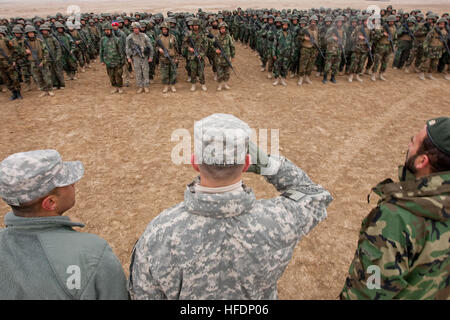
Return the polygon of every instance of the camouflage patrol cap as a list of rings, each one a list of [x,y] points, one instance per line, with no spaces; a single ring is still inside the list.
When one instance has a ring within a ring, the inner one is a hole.
[[[84,168],[81,162],[77,161],[71,162],[63,162],[59,153],[55,150],[37,150],[35,151],[23,152],[14,154],[3,160],[0,164],[0,196],[8,205],[18,206],[38,199],[47,195],[55,188],[71,185],[80,180],[84,173]]]
[[[252,132],[250,128],[246,123],[232,115],[228,114],[213,114],[195,123],[194,128],[194,151],[196,159],[196,163],[210,165],[227,165],[244,164],[249,142]]]
[[[442,152],[448,156],[450,156],[450,117],[441,117],[433,119],[427,121],[427,132],[428,136],[434,145]]]

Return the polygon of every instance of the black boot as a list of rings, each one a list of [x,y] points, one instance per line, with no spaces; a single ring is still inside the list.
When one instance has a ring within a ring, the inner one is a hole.
[[[19,99],[23,99],[23,98],[19,90],[17,90],[16,93],[16,98]]]
[[[322,82],[324,83],[322,84],[327,84],[327,73],[324,73]]]
[[[332,73],[330,81],[335,84],[336,84],[336,81],[334,73],[333,75]]]
[[[17,92],[18,91],[14,90],[13,89],[12,94],[9,100],[12,101],[17,99]]]

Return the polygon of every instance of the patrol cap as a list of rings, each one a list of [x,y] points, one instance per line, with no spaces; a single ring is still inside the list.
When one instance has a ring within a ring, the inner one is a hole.
[[[233,165],[245,163],[245,157],[248,152],[248,146],[252,132],[250,128],[246,123],[232,115],[228,114],[213,114],[195,123],[194,128],[194,152],[196,159],[196,163],[210,165]]]
[[[82,163],[78,161],[68,162],[63,162],[59,153],[55,150],[37,150],[18,153],[9,156],[0,163],[0,196],[8,205],[18,206],[31,201],[36,200],[46,195],[57,187],[62,187],[70,185],[80,180],[84,173],[84,168]]]
[[[427,132],[428,136],[434,145],[442,152],[448,156],[450,156],[450,117],[441,117],[433,119],[427,121]]]

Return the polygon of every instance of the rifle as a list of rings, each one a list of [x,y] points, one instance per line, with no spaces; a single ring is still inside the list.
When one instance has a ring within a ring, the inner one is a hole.
[[[176,69],[177,67],[170,56],[170,55],[168,51],[165,47],[161,40],[159,38],[156,42],[159,47],[164,50],[164,56],[168,59],[172,66]]]
[[[44,72],[43,66],[40,66],[41,63],[37,55],[37,52],[33,50],[28,40],[29,39],[24,39],[24,42],[25,44],[31,52],[33,59],[35,63],[41,71],[43,74]],[[37,39],[34,41],[38,41]]]
[[[58,37],[57,35],[53,33],[53,30],[52,33],[56,40],[58,41],[62,48],[64,48],[66,51],[70,56],[70,57],[74,59],[74,61],[77,61],[77,58],[73,55],[72,51],[69,50],[65,45]]]
[[[194,54],[200,64],[201,64],[201,58],[197,49],[191,35],[189,37],[190,44],[191,42],[192,47],[194,50]]]
[[[54,55],[49,46],[44,36],[42,36],[42,39],[49,52],[50,58],[51,56],[52,61],[57,62]]]
[[[361,29],[362,30],[360,30],[363,35],[364,39],[365,42],[368,47],[370,59],[373,61],[374,61],[372,51],[371,46],[367,38],[367,33],[366,35],[364,24]]]
[[[450,49],[447,42],[447,39],[445,39],[442,33],[438,27],[435,28],[435,29],[438,34],[440,38],[441,42],[443,42],[443,43],[448,54],[450,55]]]
[[[383,25],[384,30],[389,34],[388,39],[391,45],[391,47],[394,53],[395,49],[391,33],[389,27],[388,23]]]
[[[415,36],[414,34],[410,29],[407,23],[403,24],[403,26],[407,32],[410,37],[415,41]]]
[[[310,39],[310,42],[313,43],[313,44],[318,50],[320,54],[323,58],[324,60],[325,58],[325,57],[320,47],[315,40],[315,38],[311,36],[311,35],[307,29],[308,28],[304,28],[303,31]]]
[[[142,52],[140,48],[134,41],[131,37],[129,40],[130,45],[131,43],[132,49],[135,53],[136,51],[138,55],[143,59],[145,58],[143,53]]]
[[[221,52],[222,57],[226,60],[227,63],[230,67],[236,76],[237,77],[238,77],[232,64],[225,52],[222,46],[214,35],[210,32],[209,32],[208,36],[210,39],[214,39],[214,40],[213,44],[215,48],[218,48]]]
[[[338,39],[338,44],[341,48],[345,63],[346,65],[347,63],[346,54],[345,52],[345,48],[342,42],[342,40],[339,35],[337,31],[337,29],[333,29],[333,30],[335,34]]]

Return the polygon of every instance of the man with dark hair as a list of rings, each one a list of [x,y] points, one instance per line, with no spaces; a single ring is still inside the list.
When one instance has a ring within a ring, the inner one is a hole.
[[[327,216],[326,209],[332,199],[330,193],[310,180],[306,173],[282,156],[266,155],[249,142],[251,130],[247,124],[234,116],[226,114],[214,114],[195,123],[194,130],[195,150],[191,160],[193,167],[201,175],[186,187],[183,202],[163,212],[151,222],[133,249],[129,282],[129,290],[133,299],[277,299],[277,283],[288,264],[298,241]],[[254,192],[242,182],[242,174],[247,171],[261,174],[283,194],[273,199],[256,200]],[[253,157],[255,164],[251,164]]]
[[[372,190],[381,197],[379,203],[363,221],[357,248],[345,285],[340,295],[341,299],[448,299],[450,295],[449,277],[450,259],[450,221],[450,117],[443,117],[429,120],[423,129],[412,138],[408,148],[405,166],[400,168],[399,173],[400,182],[396,183],[387,178]]]
[[[76,232],[72,227],[85,227],[80,223],[74,222],[62,215],[75,205],[75,183],[83,177],[84,167],[80,161],[63,162],[57,150],[38,150],[13,154],[0,163],[0,197],[13,209],[5,217],[6,229],[0,229],[0,300],[41,300],[78,299],[82,300],[107,299],[127,299],[126,280],[121,264],[106,241],[93,234]]]

